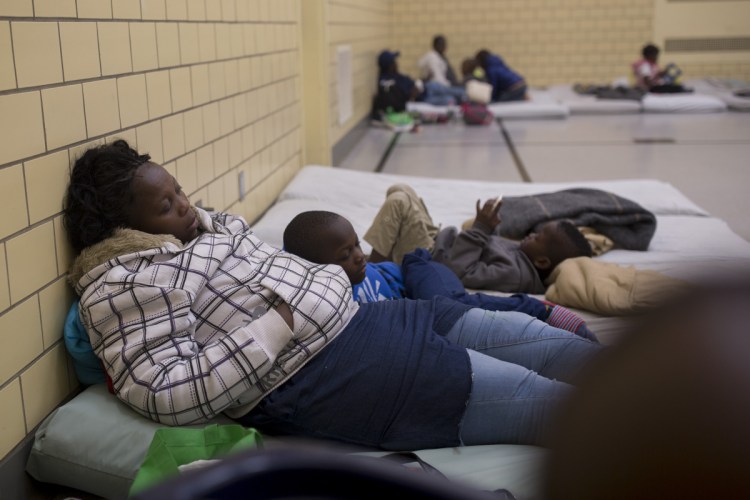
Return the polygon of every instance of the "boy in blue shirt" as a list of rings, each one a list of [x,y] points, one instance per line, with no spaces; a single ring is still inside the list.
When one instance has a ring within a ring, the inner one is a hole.
[[[564,329],[595,342],[596,338],[579,316],[564,307],[536,299],[525,294],[502,297],[480,293],[468,294],[457,276],[447,267],[432,260],[429,252],[421,247],[404,257],[401,266],[389,261],[369,263],[361,248],[359,239],[350,222],[345,218],[332,212],[322,211],[308,211],[297,215],[284,229],[283,242],[285,250],[312,262],[323,264],[335,264],[342,267],[351,281],[355,300],[361,303],[407,298],[412,299],[431,299],[436,296],[449,297],[459,302],[492,311],[516,311],[525,313],[558,328]]]

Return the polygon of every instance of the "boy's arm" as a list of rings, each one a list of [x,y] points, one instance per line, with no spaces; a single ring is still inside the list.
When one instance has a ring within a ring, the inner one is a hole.
[[[503,252],[488,248],[491,235],[501,221],[499,213],[502,202],[502,196],[486,200],[483,205],[477,199],[476,208],[476,218],[472,227],[457,236],[451,249],[449,267],[459,276],[466,287],[504,291],[517,291],[520,279],[518,270],[513,259]]]
[[[489,247],[492,232],[488,227],[476,221],[473,227],[460,233],[456,238],[450,251],[450,259],[446,264],[458,275],[465,287],[479,289],[487,289],[508,292],[515,292],[519,291],[520,274],[514,259],[508,254]]]

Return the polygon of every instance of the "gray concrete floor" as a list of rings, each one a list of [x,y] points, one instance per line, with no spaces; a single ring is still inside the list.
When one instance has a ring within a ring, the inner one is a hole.
[[[727,112],[706,114],[571,116],[564,120],[506,120],[503,124],[522,164],[532,181],[543,182],[652,178],[669,182],[712,215],[724,219],[743,239],[750,240],[750,113]],[[382,167],[382,172],[418,176],[511,182],[522,182],[521,174],[508,142],[504,139],[497,124],[486,127],[467,127],[457,121],[446,124],[425,125],[416,133],[402,133]],[[393,137],[393,133],[379,128],[369,131],[339,166],[345,168],[372,171],[377,167]]]

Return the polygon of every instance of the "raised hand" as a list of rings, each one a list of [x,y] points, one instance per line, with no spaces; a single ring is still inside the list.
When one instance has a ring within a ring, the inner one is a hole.
[[[482,204],[481,205],[481,200],[477,200],[476,207],[476,222],[480,222],[484,225],[493,229],[502,222],[499,212],[502,202],[500,197],[489,199]]]

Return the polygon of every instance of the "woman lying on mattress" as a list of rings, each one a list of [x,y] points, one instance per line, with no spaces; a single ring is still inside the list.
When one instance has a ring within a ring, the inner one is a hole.
[[[223,213],[210,214],[191,205],[175,179],[166,170],[130,148],[124,140],[90,149],[74,164],[65,204],[65,228],[78,255],[69,275],[80,298],[80,315],[97,356],[102,360],[118,398],[147,418],[169,425],[200,424],[223,412],[241,423],[268,431],[331,439],[390,449],[412,449],[496,443],[539,444],[559,401],[569,393],[576,371],[601,349],[599,345],[518,312],[492,313],[442,298],[426,301],[403,300],[358,304],[352,298],[352,287],[341,266],[315,264],[266,244],[253,235],[244,219]]]

